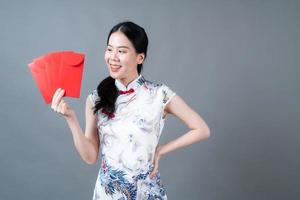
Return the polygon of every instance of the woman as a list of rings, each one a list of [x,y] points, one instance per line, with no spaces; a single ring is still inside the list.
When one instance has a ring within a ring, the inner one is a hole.
[[[148,38],[143,28],[132,22],[123,22],[114,26],[107,37],[107,48],[104,56],[110,75],[99,84],[96,90],[92,91],[86,100],[86,128],[84,133],[79,124],[74,111],[63,99],[64,90],[60,88],[56,91],[52,100],[52,109],[64,116],[71,130],[75,146],[82,159],[88,164],[94,164],[97,160],[100,146],[101,164],[93,195],[94,200],[116,199],[120,200],[131,199],[168,199],[158,171],[160,158],[164,155],[179,148],[187,146],[209,137],[210,133],[209,128],[202,118],[190,107],[185,103],[183,99],[164,84],[157,84],[145,79],[141,73],[144,61],[147,55]],[[172,114],[184,122],[191,129],[181,137],[162,145],[158,145],[159,138],[162,131],[167,114]]]

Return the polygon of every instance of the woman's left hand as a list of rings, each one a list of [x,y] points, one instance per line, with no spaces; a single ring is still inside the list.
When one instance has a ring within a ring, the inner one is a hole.
[[[162,145],[158,145],[156,148],[154,159],[153,164],[154,164],[154,168],[152,172],[151,172],[149,176],[150,176],[151,179],[155,177],[157,175],[159,166],[159,162],[161,157],[161,153],[160,151],[162,147]]]

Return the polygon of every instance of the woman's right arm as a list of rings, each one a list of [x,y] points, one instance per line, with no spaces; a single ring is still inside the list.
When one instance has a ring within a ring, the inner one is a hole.
[[[87,97],[86,102],[86,107],[85,112],[86,122],[85,133],[83,133],[77,118],[74,110],[63,100],[64,90],[58,89],[55,93],[53,97],[52,104],[51,106],[54,111],[63,115],[67,122],[71,130],[75,147],[78,152],[83,160],[88,164],[93,164],[97,161],[99,150],[99,143],[100,143],[98,134],[97,125],[97,116],[93,112],[93,103],[89,97]]]

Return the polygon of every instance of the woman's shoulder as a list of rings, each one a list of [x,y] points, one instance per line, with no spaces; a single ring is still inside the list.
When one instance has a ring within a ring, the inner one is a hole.
[[[166,83],[162,82],[155,82],[150,80],[144,79],[144,82],[146,86],[154,88],[163,91],[161,92],[168,90],[168,91],[172,90],[170,88]]]
[[[157,82],[159,83],[151,82],[150,80],[149,84],[157,89],[157,93],[160,98],[160,100],[162,103],[163,107],[165,107],[170,101],[173,97],[177,95],[177,93],[172,89],[164,82]]]
[[[146,80],[144,82],[147,89],[151,88],[151,89],[156,91],[156,95],[157,93],[162,99],[163,104],[167,104],[176,94],[176,92],[172,89],[164,82],[155,82],[148,80],[144,79]]]
[[[161,87],[162,83],[160,83],[152,81],[145,79],[144,78],[144,82],[145,86],[152,88],[159,89],[157,88]]]

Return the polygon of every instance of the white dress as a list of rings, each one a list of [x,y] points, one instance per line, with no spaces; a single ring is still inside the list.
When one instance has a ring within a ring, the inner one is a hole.
[[[167,199],[167,195],[159,174],[154,178],[150,179],[149,174],[153,169],[153,163],[155,151],[157,145],[164,126],[165,120],[163,117],[165,107],[168,103],[176,94],[167,86],[161,83],[157,84],[146,80],[141,73],[136,79],[129,83],[127,87],[115,78],[115,84],[118,90],[128,91],[119,95],[116,101],[116,110],[113,114],[108,116],[104,110],[100,109],[97,113],[98,120],[97,123],[100,141],[101,155],[101,164],[95,186],[93,196],[93,200],[146,200]],[[96,89],[89,95],[94,104],[99,99]]]

